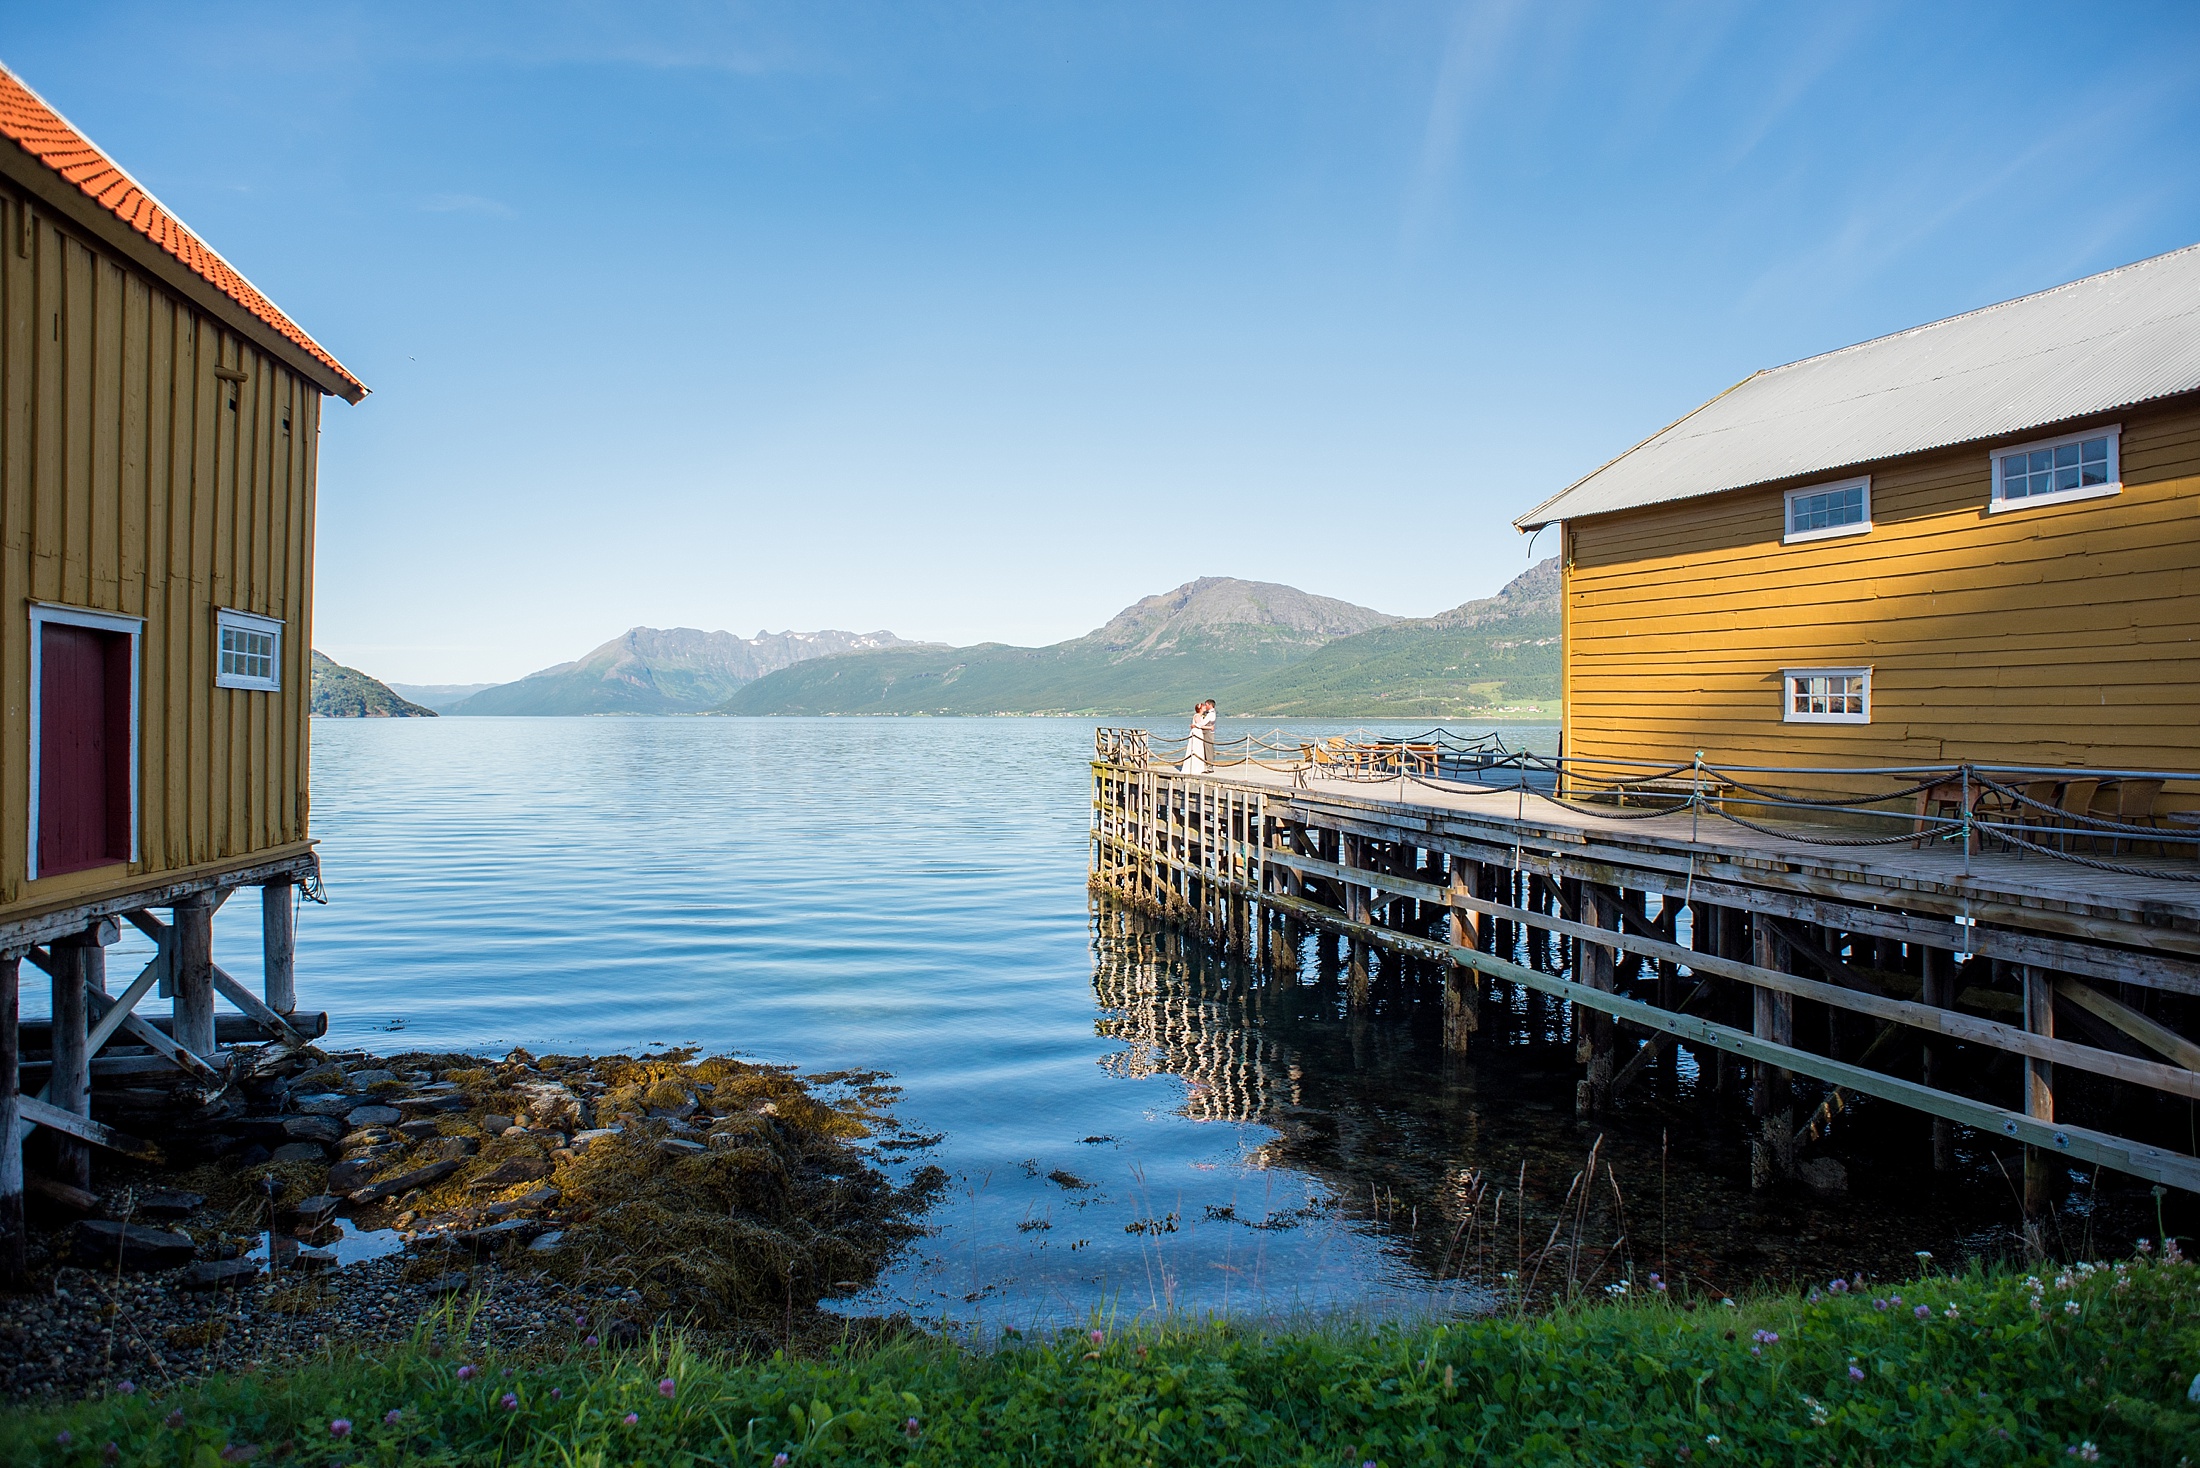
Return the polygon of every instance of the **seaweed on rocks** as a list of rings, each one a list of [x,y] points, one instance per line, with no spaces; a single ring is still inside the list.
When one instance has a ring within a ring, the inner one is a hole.
[[[328,1054],[313,1049],[252,1057],[236,1069],[249,1078],[211,1107],[159,1109],[145,1090],[132,1121],[177,1161],[157,1167],[102,1157],[96,1213],[111,1221],[82,1229],[43,1203],[32,1219],[33,1294],[0,1301],[0,1395],[75,1389],[139,1370],[171,1375],[240,1364],[316,1342],[395,1343],[453,1294],[476,1301],[478,1319],[505,1345],[527,1347],[564,1319],[611,1346],[671,1326],[737,1349],[812,1348],[909,1328],[904,1321],[852,1320],[820,1310],[821,1301],[869,1286],[901,1244],[923,1231],[922,1217],[946,1176],[923,1166],[898,1183],[877,1163],[882,1143],[903,1135],[889,1108],[897,1092],[873,1072],[800,1077],[789,1069],[682,1051],[635,1057]],[[161,1229],[175,1258],[116,1259],[98,1243],[126,1221]],[[301,1115],[339,1117],[343,1136],[270,1156]],[[375,1237],[362,1262],[339,1266],[344,1228]],[[88,1320],[103,1339],[97,1353],[82,1349]]]

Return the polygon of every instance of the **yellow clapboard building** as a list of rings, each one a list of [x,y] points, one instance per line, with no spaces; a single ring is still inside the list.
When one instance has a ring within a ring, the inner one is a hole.
[[[1840,767],[1965,763],[2174,771],[2200,765],[2200,246],[1753,375],[1517,519],[1523,531],[1560,527],[1564,621],[1564,749],[1568,757],[1777,766]]]

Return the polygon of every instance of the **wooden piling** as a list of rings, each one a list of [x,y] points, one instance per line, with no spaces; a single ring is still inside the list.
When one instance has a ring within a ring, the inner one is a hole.
[[[90,1116],[90,1087],[87,985],[93,978],[92,965],[103,953],[95,931],[56,938],[49,950],[52,1019],[51,1070],[47,1085],[47,1100],[54,1106],[75,1116]],[[77,1137],[55,1134],[55,1162],[59,1180],[82,1190],[91,1188],[91,1156],[89,1144]]]
[[[1444,996],[1443,1037],[1446,1050],[1465,1051],[1479,1026],[1480,975],[1465,966],[1453,961],[1447,967]],[[1447,909],[1449,942],[1459,948],[1480,948],[1480,928],[1487,921],[1455,899],[1474,895],[1480,879],[1480,864],[1465,858],[1452,859],[1448,890],[1455,900]]]
[[[200,894],[171,908],[174,946],[173,977],[174,990],[172,1036],[179,1047],[202,1058],[212,1058],[216,1048],[213,1005],[212,902],[206,894]]]
[[[2027,1244],[2035,1254],[2044,1252],[2044,1218],[2054,1199],[2056,1177],[2052,1160],[2036,1146],[2026,1146],[2024,1162],[2024,1206]],[[2025,1027],[2028,1032],[2050,1038],[2054,1036],[2053,986],[2051,973],[2037,965],[2023,965],[2020,970]],[[2055,1079],[2053,1062],[2035,1057],[2024,1058],[2024,1111],[2031,1117],[2051,1124],[2055,1119]]]
[[[1953,1006],[1953,954],[1926,946],[1920,949],[1922,1003],[1947,1009]],[[1931,1165],[1936,1172],[1950,1172],[1955,1166],[1953,1122],[1937,1116],[1930,1119]],[[1929,1033],[1924,1037],[1921,1082],[1929,1088],[1943,1085],[1943,1048]]]
[[[1751,1098],[1753,1115],[1759,1120],[1759,1134],[1752,1142],[1752,1186],[1760,1188],[1792,1173],[1794,1127],[1790,1078],[1787,1071],[1753,1060]],[[1786,1047],[1793,1044],[1793,995],[1752,987],[1752,1031],[1755,1036]],[[1769,921],[1752,921],[1754,961],[1761,968],[1786,970],[1790,959]]]
[[[1600,1009],[1577,1014],[1576,1060],[1585,1066],[1585,1075],[1577,1084],[1576,1099],[1577,1115],[1585,1117],[1601,1114],[1609,1103],[1616,1029],[1611,1016]],[[1616,989],[1615,951],[1601,942],[1585,942],[1578,946],[1582,970],[1580,981],[1591,988],[1609,993]],[[1580,921],[1593,927],[1617,930],[1621,925],[1619,893],[1599,884],[1584,884]]]
[[[24,1227],[24,1170],[19,1128],[20,1063],[19,1038],[19,957],[0,954],[0,1287],[20,1289],[26,1273],[26,1241]]]

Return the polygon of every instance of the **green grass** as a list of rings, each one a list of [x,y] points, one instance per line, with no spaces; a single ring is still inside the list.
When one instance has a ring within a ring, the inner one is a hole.
[[[2059,1276],[1981,1273],[1685,1308],[1655,1293],[1547,1313],[1409,1328],[1270,1330],[1198,1324],[1009,1341],[988,1354],[922,1338],[821,1360],[708,1358],[668,1340],[628,1353],[466,1361],[423,1344],[376,1361],[333,1356],[157,1393],[149,1390],[0,1419],[0,1462],[97,1464],[111,1441],[121,1462],[214,1465],[246,1456],[305,1463],[738,1464],[1062,1464],[1876,1464],[2063,1464],[2080,1461],[2157,1466],[2200,1460],[2200,1409],[2186,1394],[2200,1363],[2200,1268],[2141,1261]]]

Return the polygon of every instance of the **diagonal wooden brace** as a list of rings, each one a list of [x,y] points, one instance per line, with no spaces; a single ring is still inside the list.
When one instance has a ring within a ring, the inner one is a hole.
[[[304,1046],[309,1041],[277,1013],[217,965],[212,970],[214,987],[243,1013],[282,1043],[294,1047]],[[168,950],[170,925],[162,922],[147,911],[140,909],[123,913],[125,919],[160,944],[164,955]]]
[[[171,1037],[124,1008],[120,1002],[94,990],[87,990],[88,1007],[100,1014],[103,1023],[109,1015],[120,1015],[119,1028],[188,1074],[202,1081],[219,1081],[222,1077],[207,1062],[181,1046]]]
[[[165,945],[132,983],[113,1003],[99,1019],[88,1034],[86,1052],[88,1056],[96,1055],[113,1034],[130,1019],[136,1006],[162,977],[166,971],[167,951]]]
[[[309,1042],[282,1017],[217,965],[211,969],[215,988],[243,1013],[269,1031],[283,1044],[295,1047],[303,1046]]]
[[[27,1096],[18,1098],[19,1134],[26,1133],[32,1125],[44,1126],[72,1137],[154,1164],[164,1163],[167,1159],[161,1149],[153,1143],[134,1137],[87,1117],[79,1116],[41,1100]]]

